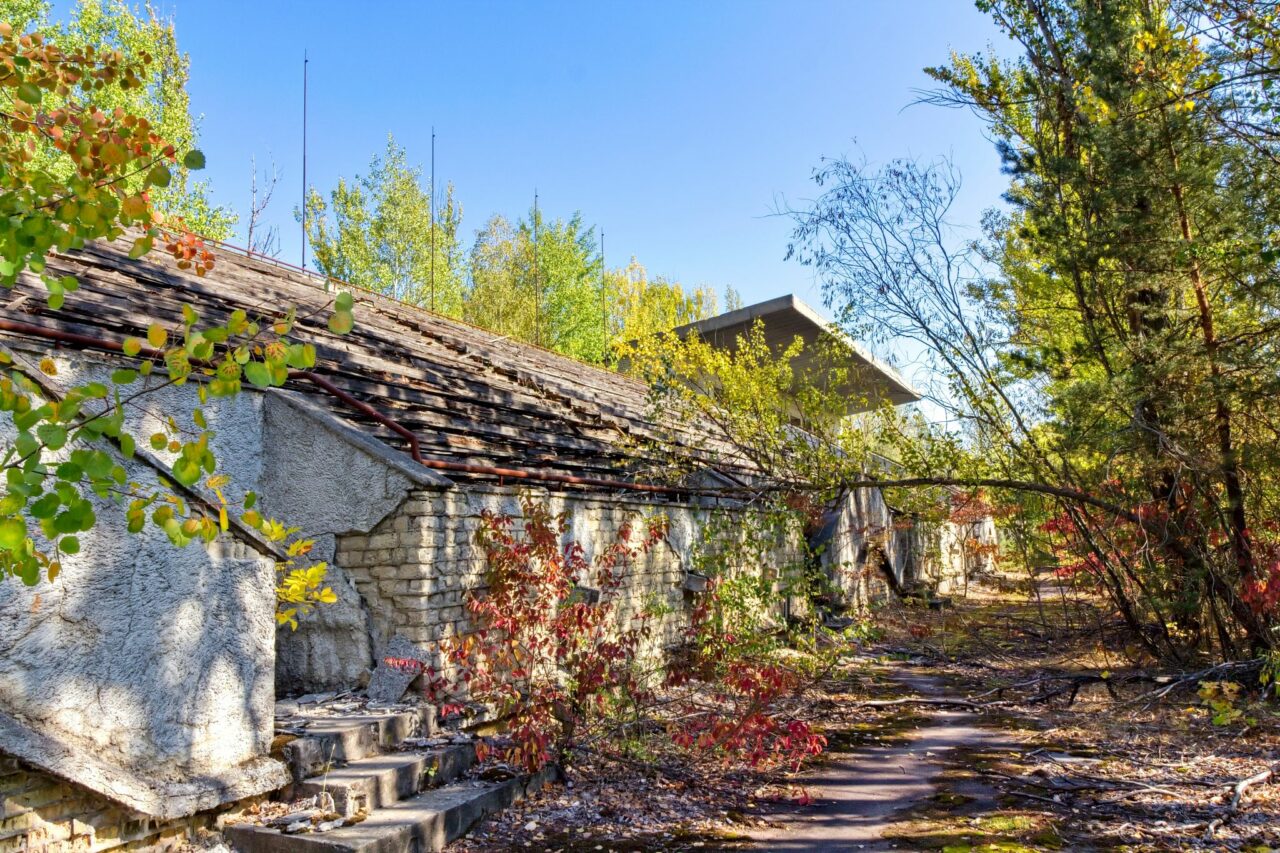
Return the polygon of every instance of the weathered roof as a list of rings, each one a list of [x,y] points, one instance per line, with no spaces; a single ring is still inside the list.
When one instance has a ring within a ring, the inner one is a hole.
[[[423,458],[501,467],[533,469],[584,477],[632,479],[646,464],[636,453],[657,433],[651,421],[647,386],[637,380],[364,291],[354,290],[356,325],[350,334],[338,337],[327,330],[328,305],[335,296],[320,277],[226,250],[216,250],[216,267],[204,278],[182,270],[159,251],[139,261],[127,258],[128,242],[95,243],[78,252],[50,259],[48,273],[75,276],[82,284],[57,312],[47,309],[43,285],[31,274],[3,298],[0,317],[117,342],[131,336],[144,337],[149,323],[180,327],[183,304],[193,304],[207,320],[218,322],[239,308],[254,316],[273,316],[297,307],[297,339],[315,343],[318,360],[313,372],[408,428],[417,438]],[[407,447],[403,437],[312,384],[290,380],[288,387],[375,437],[395,446]],[[500,479],[483,473],[450,472],[450,479]]]
[[[254,317],[279,317],[292,306],[298,310],[295,337],[315,344],[318,362],[311,372],[406,428],[416,439],[423,459],[614,481],[648,482],[663,459],[645,457],[650,441],[671,438],[671,430],[654,426],[648,386],[638,380],[368,292],[354,289],[356,326],[350,334],[338,337],[327,329],[328,308],[336,294],[323,277],[227,249],[216,249],[216,267],[204,278],[182,269],[160,251],[136,261],[127,256],[129,241],[90,244],[84,250],[50,258],[48,273],[74,276],[82,283],[56,312],[47,308],[43,284],[28,274],[13,291],[0,296],[0,318],[117,343],[128,337],[144,337],[151,322],[180,328],[185,303],[197,307],[205,321],[221,322],[237,308]],[[404,436],[314,383],[290,379],[287,387],[363,432],[394,447],[409,449]],[[695,460],[715,446],[714,470],[696,479],[699,486],[721,486],[749,478],[754,466],[704,434],[688,440],[688,455]],[[779,299],[703,322],[706,335],[729,336]],[[766,312],[770,329],[789,330],[773,321],[797,315],[810,324],[801,334],[812,335],[821,318],[793,297]],[[853,345],[858,356],[874,367],[894,398],[917,399],[906,384]],[[449,479],[503,480],[492,472],[448,470]],[[560,483],[556,488],[610,489],[603,483]]]
[[[675,332],[682,335],[695,330],[703,339],[717,346],[733,348],[739,335],[746,334],[757,320],[762,321],[766,342],[775,349],[785,348],[798,335],[806,344],[794,363],[801,371],[813,359],[817,341],[824,335],[832,335],[848,349],[853,360],[860,368],[847,384],[846,391],[850,413],[868,410],[886,398],[896,405],[918,401],[922,397],[893,367],[876,358],[857,342],[823,319],[819,312],[794,295],[790,294],[679,327]]]

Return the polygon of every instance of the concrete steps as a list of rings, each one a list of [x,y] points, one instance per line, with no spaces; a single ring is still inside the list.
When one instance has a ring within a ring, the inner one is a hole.
[[[371,712],[341,717],[292,717],[278,723],[285,731],[298,731],[301,735],[283,747],[283,754],[295,779],[303,779],[321,772],[330,764],[355,761],[396,747],[406,739],[419,735],[430,736],[437,731],[434,718],[434,708],[410,711]]]
[[[470,829],[482,816],[501,809],[546,783],[550,771],[528,777],[491,781],[462,778],[474,762],[474,745],[470,742],[425,745],[420,738],[437,734],[433,709],[406,711],[366,712],[341,716],[290,717],[279,722],[283,731],[299,735],[281,748],[296,780],[289,793],[294,800],[328,793],[339,816],[362,818],[359,822],[322,832],[284,833],[277,827],[243,824],[226,827],[226,840],[240,853],[357,853],[425,853],[438,850]]]
[[[233,846],[242,853],[430,853],[442,850],[446,844],[464,834],[485,815],[501,810],[541,787],[550,779],[550,771],[544,771],[531,777],[521,777],[500,782],[458,781],[376,810],[363,822],[323,833],[284,835],[271,829],[231,827],[226,833]]]
[[[353,815],[360,811],[371,811],[413,796],[425,788],[457,779],[474,761],[474,748],[470,744],[440,748],[422,752],[406,752],[366,757],[304,780],[296,788],[296,797],[310,797],[327,791],[334,799],[335,810],[341,815]]]

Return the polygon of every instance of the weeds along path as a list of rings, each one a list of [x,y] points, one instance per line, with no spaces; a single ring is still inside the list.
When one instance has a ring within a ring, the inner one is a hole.
[[[563,853],[706,853],[713,851],[1007,851],[1280,850],[1280,715],[1273,691],[1239,663],[1182,672],[1142,661],[1122,624],[1104,603],[1068,588],[1017,587],[1004,576],[971,589],[945,611],[897,604],[877,610],[875,648],[850,644],[803,697],[804,717],[829,740],[825,754],[799,774],[724,768],[716,761],[690,762],[659,726],[646,744],[648,761],[620,763],[588,754],[573,771],[573,785],[557,786],[496,818],[451,849],[475,853],[531,849]],[[815,802],[797,805],[802,788]]]
[[[966,837],[964,826],[958,827],[954,838],[931,838],[935,833],[926,828],[919,838],[920,818],[940,808],[950,810],[963,805],[963,812],[989,812],[995,809],[996,791],[978,778],[954,778],[972,756],[995,757],[1002,753],[1015,754],[1021,747],[1015,734],[979,725],[978,715],[946,710],[931,710],[918,714],[906,707],[902,708],[910,723],[882,742],[846,747],[838,733],[833,733],[830,758],[801,779],[814,803],[769,815],[772,826],[751,832],[747,849],[777,851],[822,851],[938,849],[954,840],[962,844],[988,840],[980,828]],[[939,679],[899,666],[888,674],[920,697],[942,696],[947,692]]]
[[[970,588],[968,597],[942,613],[905,608],[880,614],[889,650],[928,660],[929,669],[879,661],[847,668],[848,689],[832,684],[832,703],[822,710],[831,758],[797,779],[818,801],[807,807],[775,806],[767,816],[771,826],[751,831],[746,849],[778,851],[871,850],[1015,851],[1078,850],[1280,850],[1280,717],[1274,686],[1261,683],[1252,662],[1199,662],[1182,670],[1145,660],[1106,603],[1074,591],[1033,586],[1030,593],[1001,585]],[[958,700],[959,709],[926,704],[893,704],[909,697]],[[843,738],[846,731],[893,736]]]

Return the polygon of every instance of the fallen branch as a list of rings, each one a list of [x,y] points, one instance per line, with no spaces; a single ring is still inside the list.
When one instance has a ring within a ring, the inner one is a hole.
[[[1180,793],[1164,787],[1149,785],[1128,780],[1123,780],[1128,784],[1138,786],[1122,792],[1117,796],[1110,799],[1109,802],[1118,802],[1127,798],[1147,793],[1157,793],[1176,798],[1184,796]]]
[[[1221,663],[1191,673],[1165,674],[1132,673],[1123,675],[1105,675],[1097,673],[1044,674],[1011,684],[993,688],[974,697],[980,699],[994,695],[1001,701],[988,705],[1017,704],[1037,704],[1068,693],[1068,706],[1073,704],[1081,688],[1089,684],[1102,684],[1113,699],[1120,699],[1115,690],[1116,686],[1143,683],[1158,685],[1156,689],[1120,703],[1126,705],[1147,701],[1150,705],[1181,688],[1194,686],[1206,678],[1245,674],[1260,667],[1261,659]],[[1046,684],[1062,684],[1059,688],[1046,690],[1028,699],[1013,701],[1004,701],[1005,692],[1031,687],[1039,687]]]
[[[972,700],[936,697],[909,697],[890,700],[869,700],[851,703],[849,707],[858,708],[879,708],[909,705],[919,705],[962,708],[967,710],[978,711],[986,709],[1022,705],[1038,704],[1069,692],[1073,700],[1079,685],[1068,685],[1058,689],[1045,692],[1029,698],[1016,700],[1000,700],[988,702],[977,702]]]
[[[1280,765],[1236,782],[1232,789],[1233,793],[1229,808],[1231,813],[1237,812],[1244,793],[1251,787],[1262,784],[1270,780],[1275,776]]]
[[[1123,704],[1133,704],[1146,700],[1143,710],[1178,689],[1195,685],[1206,678],[1260,669],[1262,665],[1262,658],[1247,661],[1222,663],[1194,672],[1174,677],[1170,675],[1171,680],[1162,687],[1128,701]]]
[[[1062,807],[1065,805],[1057,800],[1046,797],[1025,792],[1015,791],[1007,791],[1006,793],[1011,796],[1029,799],[1046,803],[1058,807]],[[1077,810],[1070,808],[1073,812]]]
[[[1232,797],[1226,815],[1214,819],[1207,825],[1203,838],[1207,841],[1212,839],[1216,831],[1234,818],[1239,811],[1240,804],[1244,794],[1249,788],[1265,783],[1280,775],[1280,764],[1269,769],[1238,781],[1231,786]]]

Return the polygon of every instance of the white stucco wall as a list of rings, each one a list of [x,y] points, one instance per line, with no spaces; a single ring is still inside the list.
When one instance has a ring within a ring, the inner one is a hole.
[[[60,577],[29,587],[10,577],[0,584],[0,749],[149,814],[172,817],[276,787],[285,779],[282,766],[266,757],[273,733],[274,619],[274,561],[235,539],[177,550],[159,530],[149,527],[137,535],[127,533],[122,509],[108,500],[96,500],[97,527],[81,536],[82,552],[64,559]],[[260,470],[259,454],[233,452],[256,444],[261,401],[250,396],[208,409],[228,471],[242,480],[255,478]],[[152,430],[143,423],[179,410],[179,394],[195,395],[190,390],[165,389],[150,412],[130,411],[131,425],[145,436]],[[55,385],[103,378],[108,371],[101,363],[59,360]],[[138,459],[121,460],[131,480],[154,485],[156,471]],[[6,417],[0,423],[12,435],[12,422]]]
[[[264,510],[288,520],[317,542],[313,557],[334,563],[336,538],[368,532],[398,509],[412,489],[446,485],[449,481],[414,462],[405,454],[353,430],[306,399],[286,391],[266,394],[263,428],[264,465],[257,487]],[[276,686],[281,695],[358,686],[374,666],[374,645],[369,611],[347,573],[338,565],[332,565],[326,580],[340,600],[301,617],[298,629],[281,628],[277,640]]]
[[[97,502],[98,527],[81,537],[82,553],[64,560],[61,577],[27,588],[14,578],[0,583],[0,750],[86,785],[143,812],[170,817],[281,786],[287,780],[282,767],[268,757],[277,687],[353,686],[372,661],[368,616],[350,580],[335,566],[328,579],[340,602],[313,611],[296,632],[275,627],[275,559],[251,539],[225,535],[216,544],[175,549],[161,532],[150,527],[135,536],[126,531],[123,509],[106,500]],[[248,391],[232,399],[212,399],[203,406],[220,472],[232,477],[224,492],[234,501],[250,490],[258,494],[258,509],[316,540],[314,559],[332,560],[336,536],[368,531],[399,506],[410,489],[448,482],[293,394]],[[131,480],[154,485],[157,466],[167,467],[173,455],[150,450],[147,438],[172,418],[185,429],[198,402],[194,388],[163,387],[126,409],[127,429],[138,439],[139,457],[124,464]],[[60,389],[88,381],[108,382],[113,363],[79,351],[56,361],[57,373],[42,380]],[[31,373],[47,350],[35,348],[15,353]]]
[[[98,527],[81,537],[82,553],[64,560],[61,577],[27,588],[14,578],[0,583],[0,749],[149,813],[173,816],[278,787],[287,780],[282,767],[267,757],[272,736],[276,682],[351,685],[372,661],[367,617],[351,582],[335,567],[329,577],[340,603],[316,610],[296,632],[275,628],[275,559],[251,540],[225,535],[215,544],[177,549],[154,527],[129,535],[121,507],[98,500]],[[443,482],[392,449],[355,433],[336,419],[283,392],[247,392],[229,400],[211,400],[203,407],[221,472],[231,476],[228,498],[256,491],[259,510],[316,539],[315,559],[331,559],[336,536],[369,530],[401,503],[409,489]],[[124,464],[131,480],[154,485],[157,470],[142,460],[143,455],[166,467],[172,455],[150,450],[147,440],[170,416],[187,428],[197,399],[194,388],[165,387],[126,410],[127,429],[138,438],[139,458]],[[88,381],[108,381],[113,364],[82,352],[55,360],[58,373],[43,380],[60,389]],[[34,349],[15,353],[33,369],[46,350]]]

